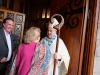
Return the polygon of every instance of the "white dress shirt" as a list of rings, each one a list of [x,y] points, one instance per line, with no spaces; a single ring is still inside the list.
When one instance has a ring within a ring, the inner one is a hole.
[[[9,61],[11,57],[12,51],[11,43],[11,39],[10,34],[9,34],[4,30],[6,38],[9,51],[8,52],[7,61]]]

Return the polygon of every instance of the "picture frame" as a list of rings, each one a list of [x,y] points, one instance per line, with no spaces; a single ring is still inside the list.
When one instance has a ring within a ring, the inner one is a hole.
[[[14,30],[16,35],[20,37],[21,37],[21,28],[22,30],[21,24],[15,24],[15,30]]]
[[[0,11],[0,20],[3,20],[4,18],[4,12],[2,11]]]
[[[23,15],[18,15],[17,13],[16,18],[16,22],[21,23],[23,22]]]
[[[14,14],[9,12],[7,12],[7,17],[9,17],[13,19],[14,19]]]

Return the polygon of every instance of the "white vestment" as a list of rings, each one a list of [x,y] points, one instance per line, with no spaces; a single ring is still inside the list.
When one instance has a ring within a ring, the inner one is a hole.
[[[59,54],[60,54],[62,58],[61,61],[57,61],[56,64],[56,74],[54,75],[66,75],[68,71],[69,61],[70,63],[70,57],[67,49],[62,39],[59,39],[58,53]],[[56,48],[56,43],[57,37],[49,47],[52,55],[49,63],[48,75],[53,75],[53,71],[54,67],[53,68],[54,64],[54,56],[53,58]],[[46,40],[46,44],[50,43],[48,42],[50,41]],[[44,38],[40,41],[43,42]]]

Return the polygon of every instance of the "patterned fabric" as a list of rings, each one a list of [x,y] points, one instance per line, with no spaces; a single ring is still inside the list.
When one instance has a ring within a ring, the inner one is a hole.
[[[36,46],[36,47],[32,61],[29,73],[27,74],[30,75],[47,75],[48,73],[48,65],[51,55],[49,48],[42,44],[38,43]],[[11,70],[9,75],[16,75],[16,65],[15,67],[16,62],[16,58],[15,56],[14,62],[13,62]]]
[[[7,75],[16,75],[16,66],[15,65],[16,61],[16,57],[17,57],[16,55],[12,65],[10,73]]]
[[[48,73],[48,65],[51,55],[49,48],[45,46],[42,44],[39,46],[38,47],[39,43],[36,48],[35,53],[33,57],[33,58],[30,71],[29,71],[28,75],[47,75]],[[38,48],[39,48],[39,49],[38,50]]]
[[[50,39],[47,37],[45,37],[42,43],[49,46],[50,47],[53,42],[57,37],[57,35],[56,35],[51,39]],[[48,45],[47,43],[48,40]]]
[[[58,52],[58,54],[60,54],[62,58],[62,60],[61,61],[57,61],[56,64],[56,68],[55,75],[66,75],[68,71],[68,69],[70,58],[68,51],[62,39],[59,38]],[[51,58],[49,62],[48,74],[46,75],[53,75],[54,67],[54,54],[56,49],[56,45],[57,37],[55,40],[54,39],[52,43],[49,47],[49,48],[52,54]],[[50,39],[45,40],[44,38],[40,41],[45,43],[48,44],[49,44],[50,40]]]

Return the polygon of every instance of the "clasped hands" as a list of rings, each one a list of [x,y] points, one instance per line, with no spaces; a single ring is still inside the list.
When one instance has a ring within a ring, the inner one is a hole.
[[[61,61],[62,58],[61,55],[60,55],[57,53],[55,53],[54,56],[54,58],[60,61]]]
[[[6,62],[7,60],[6,56],[5,58],[4,56],[0,61],[2,63]]]

